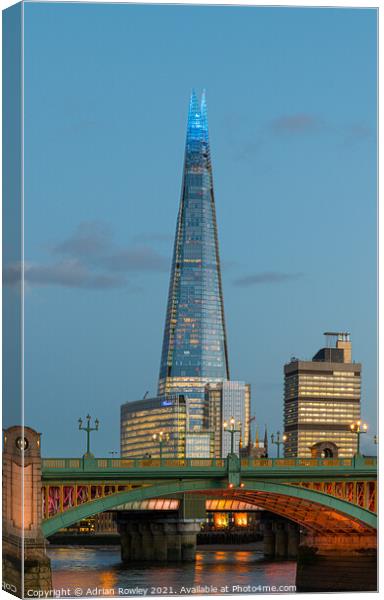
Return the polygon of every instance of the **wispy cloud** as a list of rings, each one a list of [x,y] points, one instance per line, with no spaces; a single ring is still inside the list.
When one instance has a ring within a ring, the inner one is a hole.
[[[304,276],[302,273],[290,273],[276,272],[270,271],[272,272],[265,272],[257,273],[242,277],[237,279],[233,281],[234,285],[241,287],[247,287],[255,285],[274,284],[282,283],[287,281],[296,280]]]
[[[160,255],[152,248],[145,246],[141,246],[139,247],[134,247],[121,250],[103,258],[101,262],[105,267],[113,271],[121,271],[125,272],[134,271],[153,271],[164,272],[169,270],[170,266],[170,261],[166,258]]]
[[[52,251],[54,254],[78,257],[93,257],[101,255],[108,251],[113,246],[112,241],[113,236],[111,228],[105,223],[98,221],[90,221],[80,223],[72,234],[68,238],[53,246]]]
[[[24,280],[26,285],[30,287],[57,286],[86,289],[112,289],[127,286],[133,291],[139,289],[135,286],[131,286],[125,278],[119,275],[112,275],[105,273],[99,273],[91,270],[87,265],[76,259],[68,259],[46,264],[42,264],[24,263]],[[4,267],[3,272],[3,281],[4,285],[14,285],[21,282],[21,263],[13,263]]]
[[[323,120],[313,114],[305,113],[299,113],[295,114],[287,114],[279,116],[270,122],[270,128],[276,135],[287,134],[298,134],[311,132],[322,129],[325,126]]]
[[[73,233],[63,240],[50,246],[50,256],[44,262],[29,262],[24,264],[24,280],[30,286],[61,286],[70,288],[107,290],[124,287],[129,291],[137,291],[141,288],[128,279],[127,275],[136,276],[141,273],[158,272],[165,272],[169,270],[170,262],[168,258],[161,255],[149,245],[140,245],[120,246],[114,243],[112,230],[107,224],[97,221],[81,222]],[[8,264],[3,268],[3,281],[5,285],[14,285],[21,281],[21,269],[20,264]]]
[[[65,260],[46,265],[35,265],[31,264],[25,266],[25,279],[28,284],[38,286],[47,286],[51,285],[89,289],[110,289],[124,286],[127,283],[124,278],[102,273],[98,273],[91,270],[83,263],[75,259],[70,260]]]

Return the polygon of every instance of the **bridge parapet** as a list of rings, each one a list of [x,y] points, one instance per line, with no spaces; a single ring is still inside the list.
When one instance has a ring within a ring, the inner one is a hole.
[[[91,470],[145,470],[157,469],[161,470],[185,468],[193,470],[220,469],[224,471],[227,467],[228,459],[149,459],[123,458],[119,459],[113,458],[94,458],[90,460],[82,458],[46,458],[42,460],[43,472],[58,470],[78,471]],[[338,470],[351,469],[364,469],[376,471],[377,465],[377,458],[371,457],[358,456],[353,458],[330,459],[310,458],[286,458],[282,459],[274,458],[253,459],[249,458],[241,459],[240,463],[242,471],[259,469],[286,470],[284,469],[297,470],[305,469],[318,471],[326,469]]]

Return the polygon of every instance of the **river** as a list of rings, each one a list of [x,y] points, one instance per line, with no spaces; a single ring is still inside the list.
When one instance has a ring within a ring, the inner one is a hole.
[[[197,549],[195,563],[152,565],[145,564],[123,565],[120,559],[120,548],[116,546],[92,546],[84,547],[75,546],[49,547],[48,554],[52,561],[53,585],[57,596],[75,596],[79,597],[104,596],[153,596],[166,595],[264,593],[294,591],[296,565],[295,561],[264,561],[261,548],[256,545],[223,548],[205,547]]]

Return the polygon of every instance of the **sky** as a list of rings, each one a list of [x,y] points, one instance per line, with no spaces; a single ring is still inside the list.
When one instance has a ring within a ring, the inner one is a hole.
[[[369,9],[49,4],[28,2],[25,6],[25,422],[42,433],[43,456],[79,456],[85,449],[85,435],[77,430],[77,420],[89,413],[100,420],[100,429],[92,438],[92,449],[99,457],[119,449],[120,404],[156,393],[173,244],[180,194],[188,105],[191,89],[206,89],[231,377],[252,384],[252,411],[263,432],[266,423],[271,433],[283,428],[283,366],[293,356],[308,360],[324,345],[323,331],[351,331],[354,360],[363,364],[362,417],[369,423],[370,433],[362,438],[363,451],[374,452],[372,436],[376,431],[376,67],[376,11]]]

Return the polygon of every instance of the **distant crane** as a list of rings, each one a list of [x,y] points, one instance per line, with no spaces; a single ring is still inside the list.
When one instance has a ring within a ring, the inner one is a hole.
[[[149,391],[146,391],[143,397],[143,400],[145,400],[149,393]]]

